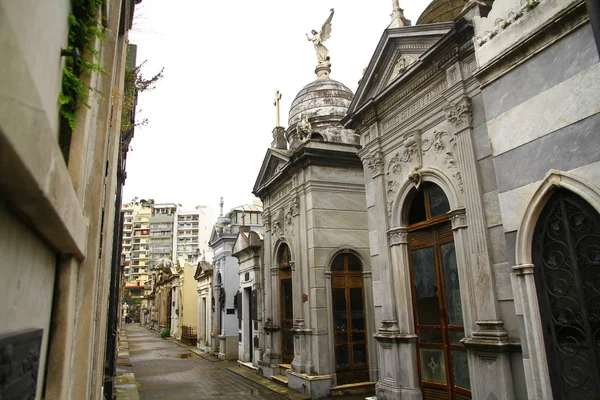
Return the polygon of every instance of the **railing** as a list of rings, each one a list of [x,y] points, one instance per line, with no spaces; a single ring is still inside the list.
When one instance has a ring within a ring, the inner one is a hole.
[[[195,345],[197,340],[197,335],[195,331],[194,327],[193,327],[189,325],[182,325],[181,341],[189,345]]]

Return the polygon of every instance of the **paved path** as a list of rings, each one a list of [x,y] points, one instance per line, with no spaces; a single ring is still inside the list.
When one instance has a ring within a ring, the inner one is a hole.
[[[236,362],[218,361],[211,361],[193,353],[170,340],[161,339],[157,334],[135,324],[128,324],[126,330],[129,347],[129,354],[135,378],[139,383],[139,394],[141,400],[221,399],[226,400],[252,399],[279,400],[283,398],[269,390],[231,372],[225,368],[236,366]]]

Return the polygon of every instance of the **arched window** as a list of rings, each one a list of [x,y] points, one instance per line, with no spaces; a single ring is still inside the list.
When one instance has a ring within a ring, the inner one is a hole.
[[[311,140],[320,141],[324,141],[324,137],[319,133],[315,132],[311,134],[310,138]]]
[[[409,223],[408,235],[409,260],[411,275],[413,309],[416,331],[418,337],[417,346],[420,383],[424,399],[452,398],[459,399],[469,399],[471,394],[466,349],[460,341],[464,336],[464,330],[458,271],[453,235],[448,215],[450,208],[448,200],[442,189],[433,183],[423,183],[421,190],[415,192],[406,211]]]
[[[293,340],[294,336],[293,327],[293,293],[292,286],[291,257],[289,247],[284,243],[279,247],[277,258],[279,269],[280,293],[280,314],[282,335],[281,339],[282,353],[282,359],[284,364],[289,364],[293,359],[294,353]]]
[[[535,279],[547,357],[554,399],[600,399],[600,377],[599,373],[600,357],[600,215],[586,202],[568,190],[558,189],[553,194],[539,216],[534,233],[532,251]]]
[[[332,278],[332,303],[334,340],[337,384],[368,381],[368,352],[365,313],[362,268],[362,263],[358,257],[350,253],[343,253],[335,257],[331,265]]]

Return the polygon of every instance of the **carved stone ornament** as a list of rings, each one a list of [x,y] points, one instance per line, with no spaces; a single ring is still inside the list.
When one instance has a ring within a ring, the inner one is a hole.
[[[279,272],[279,268],[276,266],[270,268],[270,272],[271,276],[277,276]]]
[[[383,174],[385,163],[384,164],[383,154],[378,151],[373,153],[366,157],[366,163],[367,167],[371,170],[373,177]]]
[[[387,234],[388,236],[389,244],[390,246],[394,246],[402,244],[407,244],[407,238],[408,240],[407,232],[406,228],[394,228],[396,229],[389,230]]]
[[[392,205],[400,186],[401,174],[405,167],[411,168],[406,178],[413,183],[416,189],[419,189],[422,182],[422,178],[421,169],[423,165],[423,157],[432,149],[436,153],[445,155],[442,162],[447,171],[452,173],[452,175],[459,187],[462,193],[464,190],[463,178],[459,169],[455,153],[456,143],[455,137],[444,131],[438,131],[436,129],[431,137],[423,138],[419,132],[417,132],[407,138],[404,143],[404,150],[396,153],[389,161],[386,174],[387,200],[388,217],[391,218]]]
[[[276,239],[282,236],[283,234],[283,210],[280,209],[276,214],[274,218],[272,218],[271,223],[271,233],[272,237]]]
[[[458,209],[452,210],[450,213],[450,217],[452,228],[452,230],[462,229],[467,227],[467,220],[466,211],[463,207]]]
[[[292,206],[291,204],[290,210],[292,214],[292,216],[298,216],[299,214],[299,201],[297,196],[294,196],[292,200]]]
[[[270,231],[271,219],[269,212],[266,210],[262,213],[262,218],[263,224],[265,228],[265,231],[269,232]]]
[[[468,97],[464,97],[454,102],[451,103],[443,109],[449,122],[453,125],[456,130],[462,129],[467,127],[471,125],[472,117],[471,101]]]
[[[297,125],[297,128],[300,139],[304,141],[310,138],[311,132],[312,132],[312,128],[311,124],[308,119],[308,115],[303,113],[301,116],[300,120]]]
[[[290,236],[293,236],[293,228],[294,226],[293,221],[292,208],[290,207],[286,213],[285,216],[285,225],[284,229],[286,234]]]
[[[408,67],[416,61],[414,58],[409,55],[401,55],[396,61],[393,68],[392,73],[390,77],[389,82],[391,82],[397,77],[403,73]]]

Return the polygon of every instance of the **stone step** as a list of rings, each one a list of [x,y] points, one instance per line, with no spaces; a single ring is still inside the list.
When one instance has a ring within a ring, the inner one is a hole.
[[[375,386],[376,382],[357,382],[359,383],[354,383],[335,386],[330,388],[331,396],[336,396],[351,395],[373,393],[375,390]]]
[[[237,362],[239,367],[248,369],[249,370],[253,371],[257,371],[257,367],[256,367],[250,362],[245,362],[238,360]]]
[[[271,378],[275,381],[285,385],[287,386],[288,382],[288,380],[287,375],[273,375]]]
[[[281,367],[282,373],[282,374],[287,375],[287,371],[290,370],[291,370],[291,364],[279,364],[280,369]]]

